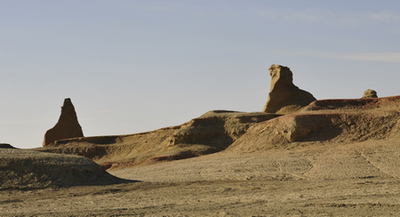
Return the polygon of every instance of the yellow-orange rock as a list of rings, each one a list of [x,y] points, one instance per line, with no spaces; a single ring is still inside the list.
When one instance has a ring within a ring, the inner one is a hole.
[[[273,65],[269,68],[271,79],[271,86],[267,102],[262,111],[268,113],[285,114],[289,114],[294,112],[316,100],[311,93],[300,89],[293,84],[293,75],[289,68],[284,66],[278,65]]]
[[[94,161],[102,166],[106,169],[118,169],[150,163],[175,160],[199,156],[221,151],[225,149],[244,134],[245,134],[248,128],[254,124],[279,117],[281,115],[258,112],[242,112],[218,110],[208,112],[181,125],[164,128],[153,131],[128,135],[85,137],[58,140],[45,147],[34,149],[40,151],[78,155],[86,157]]]
[[[64,139],[79,137],[84,137],[83,132],[81,127],[78,121],[74,106],[69,98],[68,98],[64,100],[64,103],[61,110],[61,114],[59,119],[56,125],[51,129],[46,132],[44,137],[43,146],[46,146],[53,142],[57,140]]]
[[[365,91],[362,98],[378,98],[377,94],[378,93],[374,90],[369,89]]]

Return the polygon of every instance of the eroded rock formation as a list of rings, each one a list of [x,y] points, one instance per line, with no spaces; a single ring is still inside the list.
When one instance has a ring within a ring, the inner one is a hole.
[[[284,66],[278,65],[273,65],[269,68],[271,79],[271,87],[268,99],[262,111],[267,113],[288,114],[298,110],[302,107],[306,106],[312,102],[316,100],[311,93],[300,89],[293,84],[293,75],[289,68]]]
[[[81,127],[78,121],[74,106],[69,98],[68,98],[64,100],[64,103],[61,110],[61,114],[59,119],[56,125],[51,129],[46,132],[44,137],[43,146],[46,146],[53,142],[57,140],[71,138],[80,137],[84,137],[83,132]]]
[[[374,90],[369,89],[365,91],[362,98],[378,98],[377,94],[378,93]]]
[[[267,114],[260,112],[255,112],[251,113],[219,110],[215,110],[206,113],[201,116],[181,125],[180,129],[176,130],[171,138],[169,146],[170,147],[186,144],[206,145],[213,148],[213,152],[224,150],[226,148],[236,140],[242,136],[251,125],[278,117],[280,115],[271,114]]]
[[[273,149],[277,147],[284,148],[301,144],[316,144],[322,142],[326,144],[348,144],[370,140],[381,140],[392,139],[397,141],[399,139],[400,125],[400,96],[374,99],[351,99],[323,100],[315,101],[303,108],[301,113],[297,113],[286,115],[267,121],[256,124],[250,127],[245,134],[228,147],[225,151],[235,151],[248,153],[263,150]]]
[[[37,149],[38,150],[59,153],[80,155],[89,158],[103,166],[106,169],[124,168],[141,164],[182,159],[218,152],[225,149],[244,134],[249,127],[257,123],[276,118],[280,116],[276,114],[268,114],[260,112],[254,112],[250,113],[242,112],[216,110],[208,112],[197,118],[178,126],[164,128],[153,131],[129,135],[113,136],[84,137],[58,140],[46,147]]]

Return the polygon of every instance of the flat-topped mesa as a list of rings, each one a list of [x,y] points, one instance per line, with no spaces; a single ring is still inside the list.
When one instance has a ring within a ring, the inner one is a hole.
[[[83,132],[81,127],[78,121],[74,106],[69,98],[66,98],[62,107],[60,117],[58,121],[54,127],[46,132],[44,137],[43,146],[46,146],[57,140],[64,139],[79,137],[84,137]]]
[[[365,91],[362,98],[378,98],[377,94],[378,93],[374,90],[369,89]]]
[[[271,78],[271,87],[268,99],[262,111],[268,113],[285,114],[289,114],[294,112],[316,100],[311,93],[300,89],[293,84],[293,74],[288,67],[283,66],[279,65],[272,65],[269,69]]]

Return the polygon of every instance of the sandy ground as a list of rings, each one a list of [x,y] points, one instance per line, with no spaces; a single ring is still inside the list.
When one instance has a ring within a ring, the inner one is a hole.
[[[66,188],[49,188],[37,190],[0,190],[0,216],[388,216],[397,216],[400,209],[400,187],[399,156],[400,152],[396,141],[368,141],[355,144],[339,144],[328,147],[322,144],[316,143],[290,150],[282,149],[261,153],[239,154],[225,152],[194,158],[111,171],[110,173],[119,177],[139,181],[130,183],[98,186],[81,186]]]
[[[289,115],[256,124],[249,128],[244,135],[222,152],[188,159],[165,162],[152,161],[129,168],[113,167],[107,171],[118,178],[132,180],[128,183],[100,185],[100,177],[91,186],[58,187],[61,185],[47,185],[35,190],[24,188],[18,190],[8,187],[0,191],[0,216],[398,216],[400,208],[400,112],[400,96],[386,98],[357,100],[330,100],[316,101],[297,114]],[[77,142],[63,149],[73,148],[71,152],[61,153],[77,153],[75,148],[94,154],[96,160],[97,154],[105,152],[104,161],[123,162],[131,157],[157,157],[147,154],[159,150],[169,150],[169,143],[172,133],[162,132],[176,128],[165,128],[164,130],[130,136],[129,145],[97,149],[100,145],[92,149]],[[22,177],[29,181],[32,173],[61,167],[40,167],[40,162],[47,166],[47,161],[38,161],[37,165],[30,165],[28,160],[22,167],[10,160],[4,163],[0,157],[0,169],[8,168],[14,164],[13,170],[6,174],[0,170],[4,180],[9,181],[9,177],[14,177],[15,182],[19,182],[18,175],[10,176],[14,170],[27,175]],[[88,173],[104,177],[94,169],[87,169],[74,166],[73,174],[85,183]],[[57,175],[54,179],[61,184],[66,171],[47,171]],[[53,160],[55,166],[60,160]],[[38,184],[42,181],[38,175]],[[108,145],[103,141],[99,144]],[[97,138],[85,138],[91,140]],[[168,158],[156,158],[162,160]]]
[[[338,180],[314,181],[301,180],[273,181],[250,180],[242,181],[213,181],[169,183],[158,183],[142,182],[109,186],[76,187],[64,189],[50,189],[31,191],[13,191],[1,192],[0,211],[2,216],[287,216],[396,216],[400,207],[399,201],[400,187],[398,180],[374,178],[373,179],[351,180]]]

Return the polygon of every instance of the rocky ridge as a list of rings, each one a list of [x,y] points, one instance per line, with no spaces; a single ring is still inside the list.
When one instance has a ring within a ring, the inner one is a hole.
[[[244,112],[226,111],[217,110],[208,112],[201,116],[183,124],[178,126],[164,128],[154,131],[129,135],[111,136],[86,137],[58,140],[42,148],[36,150],[49,152],[69,154],[75,154],[87,157],[102,165],[105,169],[111,169],[128,167],[146,163],[150,163],[188,158],[222,151],[242,136],[251,125],[280,116],[275,114],[268,114],[260,112],[248,113]]]
[[[227,151],[244,152],[263,151],[276,148],[291,148],[313,142],[335,143],[351,143],[360,142],[368,140],[380,140],[397,138],[400,131],[400,96],[371,99],[326,100],[315,101],[308,106],[293,114],[287,115],[265,122],[254,125],[239,139],[228,148]]]

